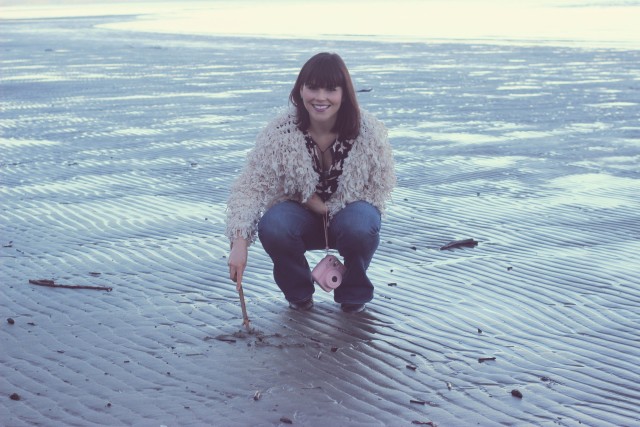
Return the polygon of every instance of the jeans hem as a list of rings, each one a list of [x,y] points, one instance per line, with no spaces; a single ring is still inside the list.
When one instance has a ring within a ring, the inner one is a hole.
[[[296,304],[307,300],[313,296],[315,292],[315,289],[314,292],[313,292],[306,297],[295,301],[293,301],[285,297],[285,298],[288,302]]]

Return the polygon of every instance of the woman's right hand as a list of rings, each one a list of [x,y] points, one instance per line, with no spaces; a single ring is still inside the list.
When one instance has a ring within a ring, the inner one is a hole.
[[[241,287],[243,274],[247,264],[248,254],[248,243],[246,239],[239,237],[233,241],[228,260],[229,272],[231,280],[236,282],[236,289],[239,291]]]

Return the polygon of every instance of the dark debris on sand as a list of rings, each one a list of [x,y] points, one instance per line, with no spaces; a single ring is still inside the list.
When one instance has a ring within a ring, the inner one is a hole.
[[[440,248],[440,250],[449,250],[461,248],[473,248],[479,244],[479,242],[471,238],[468,239],[458,240],[450,242]]]

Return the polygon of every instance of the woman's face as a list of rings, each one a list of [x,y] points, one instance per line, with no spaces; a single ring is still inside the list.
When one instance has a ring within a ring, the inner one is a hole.
[[[332,127],[336,120],[341,105],[343,92],[342,87],[326,88],[310,87],[304,84],[300,91],[304,105],[309,114],[312,126],[315,124],[328,126]]]

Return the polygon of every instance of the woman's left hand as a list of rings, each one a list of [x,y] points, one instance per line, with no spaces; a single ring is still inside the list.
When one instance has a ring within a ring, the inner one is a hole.
[[[328,209],[324,201],[319,197],[317,193],[314,193],[303,205],[310,210],[315,213],[322,216],[326,215],[328,213]]]

